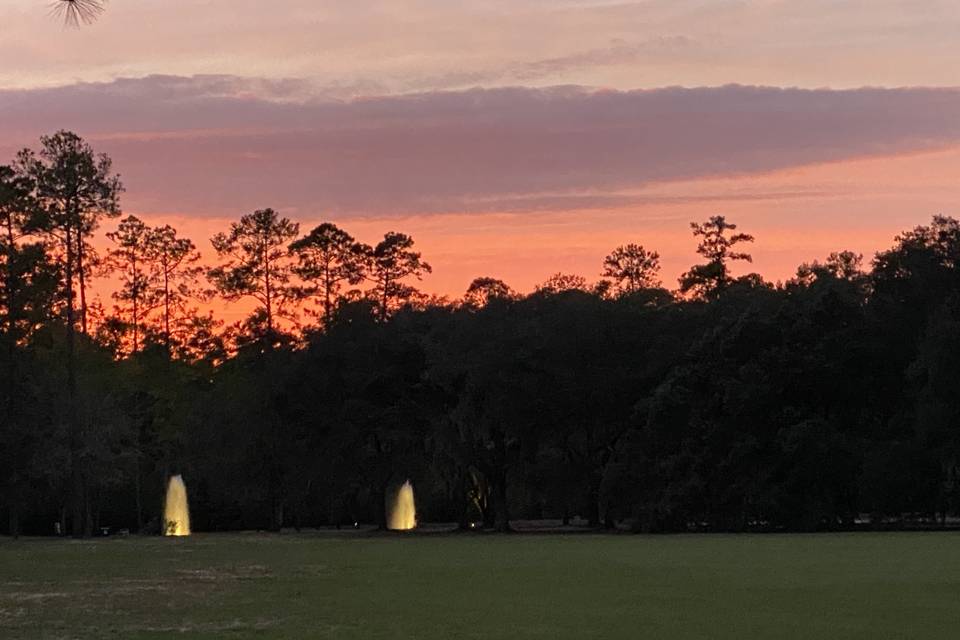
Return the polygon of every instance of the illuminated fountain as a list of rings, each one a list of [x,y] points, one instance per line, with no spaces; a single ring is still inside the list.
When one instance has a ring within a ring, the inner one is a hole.
[[[410,530],[416,527],[416,512],[413,488],[408,479],[397,491],[387,513],[387,528],[390,530]]]
[[[191,534],[189,510],[185,485],[181,475],[170,476],[166,497],[164,513],[164,536],[187,536]]]

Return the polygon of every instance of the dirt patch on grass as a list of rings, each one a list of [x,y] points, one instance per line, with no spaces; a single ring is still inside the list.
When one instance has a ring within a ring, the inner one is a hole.
[[[1,595],[2,599],[8,599],[14,602],[23,603],[43,602],[43,600],[69,597],[71,594],[64,592],[12,592]]]
[[[28,629],[46,629],[46,636],[64,628],[72,628],[71,637],[102,637],[106,629],[84,625],[82,621],[113,618],[117,615],[139,617],[142,626],[112,627],[110,633],[120,632],[120,637],[145,632],[180,634],[187,636],[256,631],[276,625],[278,620],[232,618],[222,622],[198,623],[166,619],[171,611],[189,610],[193,603],[205,601],[216,594],[234,590],[228,585],[273,578],[274,574],[267,566],[258,564],[231,564],[233,565],[177,569],[155,577],[99,577],[95,579],[72,579],[59,582],[51,581],[6,583],[0,591],[0,637],[16,629],[18,634]]]
[[[204,582],[217,582],[231,580],[243,580],[267,578],[273,577],[273,573],[268,567],[261,565],[237,565],[239,566],[214,567],[191,569],[181,569],[176,572],[177,576]]]
[[[27,615],[27,610],[23,607],[4,607],[0,606],[0,625],[5,625],[23,618]]]
[[[243,631],[265,630],[275,626],[279,623],[279,619],[267,620],[260,619],[252,621],[246,621],[235,619],[229,622],[185,623],[180,625],[160,626],[135,626],[127,627],[127,631],[132,631],[156,633],[185,633]]]
[[[316,576],[330,575],[332,573],[329,565],[325,564],[303,564],[296,571],[297,575]]]

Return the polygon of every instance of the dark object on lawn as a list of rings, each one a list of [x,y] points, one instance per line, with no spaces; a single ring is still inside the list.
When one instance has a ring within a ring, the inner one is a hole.
[[[153,517],[137,532],[141,535],[158,535],[162,533],[161,526],[161,522],[159,517]]]

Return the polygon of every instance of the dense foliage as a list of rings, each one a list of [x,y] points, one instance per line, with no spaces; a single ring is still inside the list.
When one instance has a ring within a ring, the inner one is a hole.
[[[211,240],[219,263],[203,267],[195,245],[170,227],[152,228],[129,215],[106,238],[112,250],[100,257],[90,242],[104,217],[118,216],[121,185],[109,162],[75,135],[59,131],[0,171],[0,508],[7,531],[50,534],[55,523],[79,536],[105,526],[156,532],[165,482],[172,473],[183,473],[191,493],[194,527],[205,530],[384,522],[384,505],[397,485],[409,477],[417,489],[420,518],[508,530],[511,518],[582,517],[595,526],[625,524],[646,531],[843,528],[866,516],[873,521],[942,520],[960,508],[960,223],[945,216],[902,234],[867,266],[847,251],[801,267],[787,283],[771,284],[756,274],[733,278],[730,261],[750,261],[745,246],[755,240],[719,215],[692,226],[705,262],[688,270],[675,293],[661,287],[658,253],[632,243],[618,248],[599,266],[600,282],[558,273],[527,296],[492,277],[477,278],[460,301],[427,298],[413,286],[430,268],[407,235],[389,232],[377,246],[366,246],[328,222],[306,233],[271,209],[257,210]],[[247,321],[226,327],[208,311],[212,297],[252,300],[255,309]],[[91,279],[112,272],[115,306],[108,310],[90,295]]]

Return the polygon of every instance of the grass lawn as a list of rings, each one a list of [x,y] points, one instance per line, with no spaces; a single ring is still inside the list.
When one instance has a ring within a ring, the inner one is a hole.
[[[0,638],[438,638],[705,638],[960,638],[960,533],[858,533],[829,535],[692,535],[670,536],[592,535],[423,535],[419,536],[204,534],[185,539],[123,538],[88,541],[42,540],[0,541]]]

